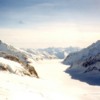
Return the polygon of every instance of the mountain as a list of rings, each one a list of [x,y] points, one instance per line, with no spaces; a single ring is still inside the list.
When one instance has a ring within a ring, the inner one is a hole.
[[[35,62],[30,55],[26,52],[20,49],[14,47],[5,43],[3,43],[0,39],[0,69],[8,71],[16,74],[25,75],[38,77],[38,75],[34,67],[34,65],[33,67],[31,63],[34,63],[33,65],[35,64]]]
[[[80,49],[81,48],[73,47],[63,48],[59,48],[49,47],[51,48],[39,49],[30,49],[32,48],[26,49],[22,49],[29,53],[34,55],[33,59],[34,58],[39,60],[40,59],[64,59],[69,53],[79,51]]]
[[[29,48],[27,49],[22,49],[25,51],[29,54],[33,56],[32,57],[33,59],[39,61],[37,60],[50,59],[55,59],[57,57],[54,55],[50,54],[44,50],[42,49],[33,49]]]
[[[70,67],[65,71],[69,73],[70,73],[74,78],[76,74],[78,79],[79,76],[83,76],[85,81],[85,77],[88,77],[88,81],[89,80],[91,76],[92,78],[92,80],[100,77],[100,40],[98,41],[95,43],[94,43],[86,48],[78,52],[69,54],[65,59],[63,62],[65,64],[70,65]],[[97,80],[94,81],[97,82]]]
[[[81,50],[80,51],[75,53],[71,53],[65,58],[64,63],[66,64],[73,65],[74,63],[78,63],[83,61],[91,57],[93,57],[98,54],[100,53],[100,41],[96,41],[98,42],[94,43],[86,48]]]

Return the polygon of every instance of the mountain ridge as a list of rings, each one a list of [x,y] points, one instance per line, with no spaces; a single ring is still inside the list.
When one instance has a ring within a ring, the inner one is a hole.
[[[94,85],[92,84],[99,85],[100,85],[100,80],[99,82],[100,74],[100,40],[92,44],[86,48],[76,53],[72,53],[67,56],[63,62],[64,64],[69,65],[71,66],[67,69],[66,69],[65,73],[66,72],[70,74],[72,78],[87,82],[88,83]]]
[[[19,74],[23,75],[24,74],[29,76],[33,76],[38,77],[38,75],[34,67],[35,66],[33,66],[29,63],[33,63],[28,60],[30,59],[34,62],[36,61],[32,60],[32,58],[23,51],[19,49],[5,43],[3,43],[0,39],[0,56],[3,62],[0,62],[1,66],[0,65],[1,68],[9,71],[12,73],[12,72],[16,74],[18,74],[15,70],[19,71]],[[20,69],[17,69],[18,66],[17,65],[21,66],[20,67]],[[10,62],[13,64],[8,63]],[[5,68],[6,65],[6,69]]]

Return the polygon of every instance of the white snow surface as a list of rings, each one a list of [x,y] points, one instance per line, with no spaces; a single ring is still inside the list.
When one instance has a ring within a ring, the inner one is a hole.
[[[60,64],[61,60],[45,60],[38,62],[38,66],[36,68],[37,72],[39,73],[40,79],[35,78],[33,77],[23,76],[23,77],[13,74],[12,74],[5,72],[0,72],[0,100],[100,100],[100,87],[98,86],[92,86],[80,81],[71,79],[70,75],[69,75],[64,72],[69,66],[63,65],[61,62]]]
[[[19,75],[23,75],[23,73],[25,70],[21,64],[7,59],[0,57],[0,68],[3,67],[9,71],[7,72],[10,72],[15,73]],[[2,71],[2,70],[1,69],[1,71]]]

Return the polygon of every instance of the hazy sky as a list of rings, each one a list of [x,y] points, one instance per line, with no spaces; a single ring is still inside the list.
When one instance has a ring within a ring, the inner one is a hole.
[[[59,47],[77,46],[81,47],[85,47],[93,42],[94,42],[100,39],[100,0],[0,0],[0,39],[12,45],[19,47],[29,47],[33,48],[54,46]]]

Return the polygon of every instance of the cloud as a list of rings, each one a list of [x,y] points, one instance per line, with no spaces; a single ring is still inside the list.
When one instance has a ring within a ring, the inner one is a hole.
[[[85,47],[93,42],[94,42],[100,39],[100,30],[98,26],[98,28],[95,26],[81,25],[81,26],[77,24],[77,25],[73,23],[52,23],[46,24],[46,23],[41,25],[41,24],[36,26],[32,28],[27,29],[23,28],[24,29],[20,28],[12,28],[14,29],[10,28],[11,29],[7,28],[5,30],[5,28],[0,29],[0,39],[8,43],[18,47],[45,47],[54,46],[58,47],[63,46],[63,47],[70,46],[78,46],[82,47],[85,46]]]

